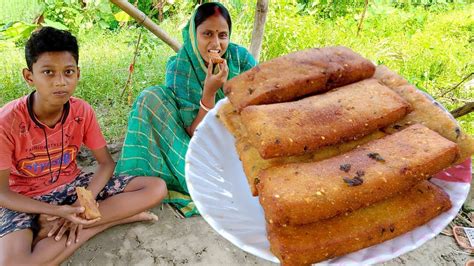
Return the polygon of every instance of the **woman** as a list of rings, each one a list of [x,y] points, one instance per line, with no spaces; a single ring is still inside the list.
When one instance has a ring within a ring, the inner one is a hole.
[[[185,155],[188,148],[188,144],[197,126],[210,109],[214,107],[215,103],[224,97],[222,87],[225,81],[251,68],[256,65],[255,60],[245,48],[229,42],[231,30],[231,20],[228,12],[225,7],[218,3],[207,3],[198,7],[182,32],[184,44],[177,54],[169,59],[166,68],[166,86],[157,86],[145,89],[138,97],[130,114],[127,134],[125,139],[121,157],[116,168],[117,172],[136,175],[158,176],[166,181],[170,193],[166,201],[175,204],[187,218],[198,213],[189,195],[185,179]],[[224,59],[223,63],[215,64],[210,61],[210,53],[216,53]]]

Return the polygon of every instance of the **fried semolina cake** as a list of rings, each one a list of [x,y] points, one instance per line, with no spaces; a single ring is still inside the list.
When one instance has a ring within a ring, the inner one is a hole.
[[[456,162],[459,163],[470,157],[474,152],[474,138],[465,133],[458,125],[455,119],[429,97],[419,90],[414,86],[410,84],[403,78],[394,72],[390,70],[385,66],[378,66],[374,77],[397,93],[410,103],[413,108],[412,112],[402,119],[383,130],[389,133],[393,133],[413,124],[420,123],[437,132],[444,137],[458,144],[460,149],[460,156]]]
[[[301,226],[292,226],[280,227],[274,224],[267,224],[267,231],[271,250],[280,260],[283,265],[308,265],[350,253],[392,239],[426,223],[440,214],[451,208],[451,203],[448,195],[440,188],[428,181],[422,181],[404,193],[350,213],[319,222]]]
[[[243,138],[238,140],[236,143],[237,150],[240,158],[253,196],[258,196],[258,191],[256,186],[260,181],[258,176],[261,171],[270,167],[284,165],[284,164],[302,162],[311,162],[323,160],[343,153],[353,149],[359,145],[365,144],[372,140],[378,139],[386,135],[380,131],[376,131],[360,139],[325,147],[322,148],[314,152],[298,156],[281,157],[270,159],[263,159],[259,154],[256,148],[251,145],[247,140]]]
[[[85,217],[84,218],[89,220],[99,218],[101,217],[101,214],[99,210],[95,199],[91,191],[87,189],[84,187],[76,187],[75,190],[76,190],[77,198],[81,206],[84,207],[84,212],[81,214]]]
[[[281,165],[289,163],[302,162],[306,162],[311,161],[313,154],[308,153],[308,154],[298,156],[282,157],[270,159],[266,160],[261,157],[258,152],[245,138],[237,139],[236,145],[237,151],[243,167],[251,192],[253,196],[258,196],[258,191],[256,186],[259,182],[258,174],[264,169],[268,168],[268,167]]]
[[[244,137],[246,135],[246,131],[241,122],[241,120],[240,115],[229,101],[221,106],[217,113],[218,117],[219,120],[223,123],[226,128],[236,139]]]
[[[432,175],[451,165],[459,155],[459,151],[457,145],[424,126],[416,124],[401,131],[370,142],[346,153],[318,162],[288,164],[263,170],[259,176],[259,182],[257,186],[260,202],[265,212],[267,222],[283,225],[291,225],[306,224],[333,217],[345,212],[355,210],[393,196],[408,189],[419,181],[427,179]]]
[[[268,61],[260,64],[236,77],[233,78],[224,84],[224,92],[239,112],[246,106],[253,105],[290,101],[309,94],[326,91],[332,88],[352,83],[371,77],[375,70],[375,66],[368,60],[346,47],[338,46],[340,47],[330,47],[309,49],[288,54]]]
[[[368,79],[330,91],[326,93],[305,98],[298,101],[265,105],[258,105],[246,107],[241,113],[242,123],[247,131],[250,143],[257,148],[261,157],[266,159],[284,156],[300,155],[317,150],[322,147],[356,139],[366,135],[390,124],[404,117],[411,109],[410,105],[400,96],[374,79]]]

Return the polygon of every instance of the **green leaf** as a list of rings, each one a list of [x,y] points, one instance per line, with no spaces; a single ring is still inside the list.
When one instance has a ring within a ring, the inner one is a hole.
[[[42,27],[43,26],[53,27],[60,30],[69,30],[68,27],[61,23],[60,22],[52,21],[48,19],[44,19],[44,20],[46,22],[42,23]]]
[[[6,29],[3,33],[7,40],[8,39],[18,40],[23,38],[27,38],[36,27],[36,25],[23,22],[20,21],[15,23],[10,27]]]
[[[131,18],[126,12],[122,11],[119,12],[115,14],[114,15],[115,19],[120,22],[127,22],[131,20]]]

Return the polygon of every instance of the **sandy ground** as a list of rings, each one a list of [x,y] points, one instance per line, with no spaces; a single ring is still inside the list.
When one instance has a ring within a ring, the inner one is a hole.
[[[159,216],[159,221],[155,223],[139,223],[117,226],[102,233],[89,241],[62,265],[180,265],[184,264],[195,265],[270,265],[274,264],[243,251],[222,237],[216,232],[200,217],[185,219],[177,218],[167,205],[155,207],[152,211]],[[380,265],[464,265],[467,260],[474,258],[459,248],[452,237],[439,235],[417,249],[404,255]],[[473,190],[471,185],[471,195],[468,199],[468,204],[474,207]],[[93,171],[90,160],[86,162],[85,170]]]

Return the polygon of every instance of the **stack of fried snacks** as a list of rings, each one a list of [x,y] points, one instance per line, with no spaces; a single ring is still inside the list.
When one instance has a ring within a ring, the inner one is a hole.
[[[381,82],[404,98],[408,102],[412,105],[413,111],[404,118],[390,126],[384,129],[385,132],[392,133],[414,124],[420,123],[437,132],[444,137],[458,144],[460,149],[460,156],[455,163],[461,163],[471,156],[474,152],[474,139],[463,131],[458,125],[455,119],[433,100],[428,96],[409,83],[399,75],[389,69],[385,66],[378,66],[374,77]]]
[[[218,112],[219,118],[230,132],[236,137],[236,147],[253,196],[257,196],[258,192],[256,186],[259,182],[258,176],[261,171],[272,166],[277,166],[289,163],[304,162],[313,162],[323,160],[351,150],[359,145],[364,144],[372,140],[378,139],[386,135],[380,131],[376,131],[366,136],[356,140],[341,143],[321,148],[313,152],[298,156],[280,157],[269,159],[263,159],[258,152],[256,148],[251,145],[248,141],[246,131],[241,122],[240,116],[230,103],[226,103]]]
[[[257,185],[260,197],[260,203],[264,209],[267,222],[282,225],[298,225],[312,223],[367,206],[407,190],[411,187],[452,164],[458,156],[458,148],[456,144],[442,137],[435,132],[421,125],[414,125],[404,130],[366,144],[349,152],[319,162],[309,163],[297,163],[274,167],[264,170],[260,176],[260,181]]]
[[[241,113],[242,122],[248,133],[247,137],[252,145],[257,148],[262,158],[266,159],[284,156],[300,155],[317,150],[322,147],[350,140],[354,140],[359,138],[397,121],[410,112],[410,105],[400,96],[374,79],[368,79],[345,86],[320,95],[308,97],[298,101],[274,104],[250,106],[244,109]]]
[[[384,66],[379,66],[372,75],[372,63],[345,47],[329,47],[298,52],[268,61],[226,83],[225,90],[230,102],[222,106],[218,113],[219,118],[236,139],[236,145],[252,194],[258,197],[264,210],[271,250],[285,265],[306,265],[349,253],[393,238],[424,224],[451,207],[448,195],[427,180],[432,175],[467,158],[474,153],[474,139],[460,130],[453,118],[430,98]]]
[[[323,92],[333,88],[348,84],[371,77],[375,70],[375,66],[369,61],[346,47],[329,47],[320,49],[310,49],[289,54],[285,56],[279,57],[263,63],[226,82],[224,86],[224,91],[239,112],[247,106],[261,104],[283,102],[296,99],[302,96],[319,92]]]

